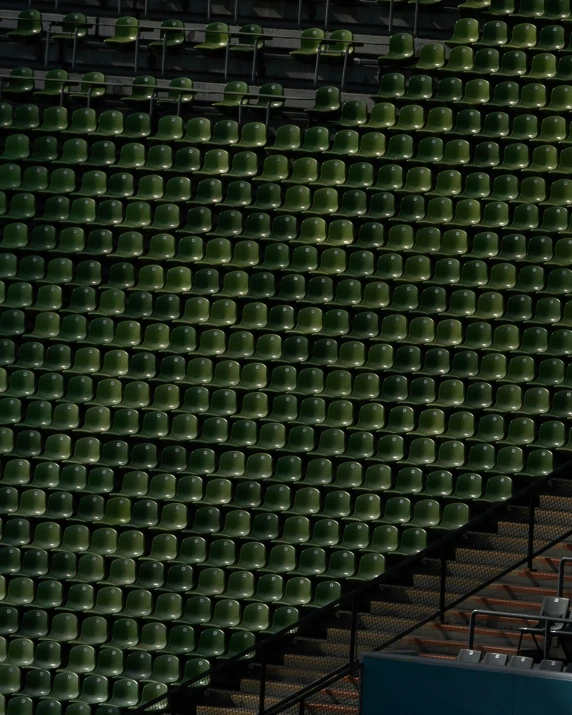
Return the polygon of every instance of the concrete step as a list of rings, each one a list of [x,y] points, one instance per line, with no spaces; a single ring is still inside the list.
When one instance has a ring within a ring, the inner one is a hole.
[[[334,703],[338,700],[358,702],[359,696],[359,682],[355,679],[344,678],[339,681],[331,688],[319,692],[312,697],[312,703]],[[276,696],[282,698],[295,694],[300,689],[298,684],[279,683],[268,680],[266,688],[266,694],[272,697]],[[251,693],[255,694],[259,693],[260,684],[258,680],[250,679],[245,679],[241,681],[241,691],[247,693]]]

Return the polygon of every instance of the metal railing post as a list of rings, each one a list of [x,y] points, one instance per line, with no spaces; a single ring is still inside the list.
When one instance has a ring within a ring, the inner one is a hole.
[[[256,76],[256,66],[258,50],[258,39],[254,43],[253,57],[251,77],[251,80],[252,84],[255,84]]]
[[[161,68],[161,75],[164,76],[165,74],[166,55],[167,45],[167,32],[165,32],[165,34],[163,38],[162,53]]]
[[[77,50],[78,40],[79,28],[76,27],[74,34],[72,52],[72,56],[71,69],[75,71],[75,65],[77,57]]]
[[[340,91],[343,91],[345,86],[345,81],[347,70],[348,63],[349,59],[350,45],[348,44],[345,51],[343,63],[341,80],[340,87]]]
[[[534,497],[534,491],[531,489],[529,496],[529,515],[528,534],[527,557],[527,568],[532,570],[533,566],[534,537],[534,520],[535,516]]]
[[[439,619],[441,623],[444,623],[445,614],[446,594],[447,560],[445,554],[445,548],[441,547],[440,574],[440,580],[439,603]]]
[[[317,88],[318,80],[319,66],[322,47],[322,44],[320,44],[317,51],[316,56],[315,68],[314,75],[314,82],[313,86]]]
[[[134,70],[136,73],[138,69],[139,51],[139,34],[138,32],[136,38],[135,42],[134,59]]]
[[[49,22],[46,32],[45,45],[44,66],[46,69],[49,65],[49,53],[51,34],[51,22]]]
[[[240,0],[235,0],[234,5],[234,23],[237,24],[238,24],[239,1]]]
[[[330,5],[330,0],[326,0],[325,16],[324,21],[324,29],[327,30],[328,28],[329,15]]]
[[[565,566],[568,563],[572,563],[572,557],[564,557],[560,559],[559,566],[557,594],[558,599],[563,597],[564,584],[564,580]]]
[[[301,26],[302,14],[302,10],[303,0],[299,0],[298,7],[297,26],[299,29]]]
[[[415,3],[414,14],[413,35],[414,38],[417,38],[418,25],[419,11],[419,0],[416,0]]]
[[[228,38],[228,39],[225,51],[224,77],[225,81],[227,81],[228,77],[229,64],[230,54],[230,38]]]
[[[207,21],[210,22],[211,20],[212,4],[212,0],[208,0],[207,5]]]
[[[265,696],[266,684],[266,665],[265,648],[263,645],[261,648],[261,657],[260,680],[259,705],[259,715],[263,715],[264,713]]]
[[[349,662],[354,662],[356,658],[357,640],[358,612],[358,603],[359,595],[354,593],[352,600],[352,616],[351,621],[350,644]]]
[[[544,651],[543,658],[548,660],[551,644],[551,633],[550,635],[551,625],[552,625],[550,621],[546,620],[544,624]]]
[[[389,13],[388,28],[388,32],[391,36],[393,27],[394,7],[394,0],[390,0]]]

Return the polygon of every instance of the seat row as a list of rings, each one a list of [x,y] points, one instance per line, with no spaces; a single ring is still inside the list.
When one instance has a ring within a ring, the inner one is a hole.
[[[366,133],[361,139],[355,129],[337,132],[335,141],[339,141],[336,151],[329,151],[330,141],[326,127],[311,127],[306,133],[303,147],[300,151],[309,155],[329,154],[338,161],[328,163],[329,171],[321,177],[313,176],[315,164],[309,161],[299,163],[297,171],[301,181],[293,174],[289,183],[302,183],[320,180],[327,186],[346,182],[344,160],[355,159],[363,161],[357,168],[351,168],[351,179],[359,184],[364,181],[366,188],[374,184],[370,162],[363,163],[364,159],[429,165],[433,164],[469,168],[535,172],[569,175],[572,171],[572,147],[563,148],[547,143],[532,149],[524,142],[514,142],[501,149],[498,142],[484,141],[472,146],[468,139],[444,140],[438,137],[424,137],[417,144],[411,134],[395,134],[386,141],[385,135],[377,132]],[[129,172],[138,171],[184,173],[194,176],[248,179],[259,181],[281,182],[290,175],[284,158],[273,157],[262,163],[253,151],[242,151],[233,156],[225,149],[212,149],[201,152],[197,147],[186,147],[175,151],[167,144],[153,145],[147,152],[143,144],[134,142],[124,145],[117,156],[117,147],[113,141],[98,141],[90,148],[85,139],[68,139],[59,147],[56,137],[41,137],[32,143],[25,134],[13,134],[7,138],[0,159],[15,166],[22,162],[37,164],[38,177],[28,176],[31,180],[30,191],[44,191],[46,174],[42,167],[49,163],[71,167],[89,166],[102,171],[106,169],[122,169]],[[132,181],[126,174],[124,183],[127,197],[134,195]],[[61,181],[63,193],[75,190],[70,188],[74,172],[70,172],[68,181]],[[96,181],[91,173],[89,179],[96,187],[105,183],[102,179]],[[280,142],[280,152],[289,150]],[[52,186],[49,191],[57,194],[56,187]],[[97,189],[90,195],[100,195]],[[371,186],[376,191],[381,186]]]
[[[362,341],[349,341],[339,344],[333,339],[322,339],[312,343],[305,337],[292,337],[283,341],[274,337],[260,340],[256,354],[251,335],[236,333],[239,339],[233,341],[233,347],[238,348],[242,339],[246,345],[241,353],[236,349],[218,357],[233,357],[221,362],[203,357],[190,359],[188,363],[181,356],[166,356],[158,363],[153,353],[140,352],[130,355],[124,350],[103,351],[99,348],[80,348],[74,353],[69,345],[56,344],[46,347],[38,342],[24,342],[17,356],[14,344],[6,339],[0,345],[3,365],[25,371],[18,378],[22,391],[13,397],[26,397],[26,385],[32,384],[43,395],[53,394],[47,379],[40,376],[37,387],[24,373],[33,370],[52,375],[61,371],[78,375],[95,375],[104,379],[100,387],[102,400],[105,387],[111,395],[114,378],[138,381],[198,386],[202,388],[189,393],[188,414],[198,414],[209,409],[210,402],[207,387],[246,390],[242,398],[244,406],[240,416],[245,418],[262,417],[269,413],[264,397],[246,398],[249,390],[258,391],[268,385],[268,373],[263,363],[255,360],[311,365],[372,370],[373,384],[379,385],[377,373],[397,373],[402,377],[406,375],[446,376],[462,379],[500,380],[515,384],[529,384],[550,387],[572,387],[572,374],[563,360],[532,355],[515,355],[509,361],[502,351],[493,351],[480,355],[475,350],[450,351],[445,348],[429,348],[407,345],[396,349],[382,342],[367,349]],[[143,382],[135,388],[126,382],[123,394],[124,401],[129,394],[129,408],[146,408],[150,403],[150,387]],[[329,377],[328,389],[333,390],[332,397],[348,398],[355,384],[343,369],[337,372],[335,380]],[[68,382],[69,404],[90,401],[94,393],[94,382]],[[296,390],[298,372],[289,370],[290,382],[283,373],[282,380],[289,394]],[[6,390],[8,383],[7,370],[1,369],[2,389]],[[239,369],[236,357],[249,361]],[[3,405],[17,411],[18,402]],[[400,399],[407,399],[407,389]]]
[[[540,19],[566,21],[570,14],[570,6],[567,0],[521,0],[518,4],[513,0],[466,0],[458,7],[462,10],[482,10],[483,14],[489,15],[522,17]]]
[[[315,147],[329,149],[322,140],[326,127],[314,128],[305,136],[299,126],[287,124],[278,127],[273,145],[269,142],[265,125],[255,122],[247,123],[241,128],[236,120],[223,120],[213,123],[206,117],[195,117],[185,122],[175,115],[161,116],[154,134],[150,114],[137,112],[124,115],[120,110],[107,110],[97,114],[92,110],[75,110],[70,128],[68,110],[64,107],[48,107],[41,116],[37,105],[19,105],[14,112],[10,104],[4,103],[0,105],[0,128],[12,132],[52,134],[58,132],[89,137],[104,137],[110,140],[137,139],[198,145],[210,145],[256,149],[264,147],[267,151],[288,154],[303,149],[311,154]],[[444,133],[461,136],[481,136],[487,138],[506,138],[520,141],[571,144],[570,127],[564,117],[557,115],[545,116],[541,122],[536,114],[518,114],[511,118],[506,112],[496,111],[483,116],[477,106],[457,111],[456,107],[438,106],[425,111],[419,102],[424,102],[430,94],[426,87],[429,76],[419,74],[410,79],[406,93],[404,75],[393,74],[383,76],[378,94],[373,97],[378,100],[409,101],[398,110],[394,103],[378,101],[369,112],[365,100],[353,100],[343,103],[340,121],[334,123],[354,131],[332,133],[333,142],[345,151],[359,140],[355,130],[368,129],[430,134]],[[459,90],[463,95],[463,86],[458,89],[455,79],[447,79],[440,89],[454,100]],[[472,92],[488,85],[481,80],[475,80],[464,89]],[[12,145],[26,139],[10,139]]]
[[[27,519],[55,519],[63,517],[82,523],[108,523],[163,532],[163,538],[156,537],[150,556],[141,562],[147,564],[138,581],[126,580],[139,587],[164,586],[163,568],[155,561],[176,559],[178,551],[177,540],[172,531],[249,542],[277,542],[268,556],[257,546],[258,559],[256,569],[270,574],[294,571],[298,568],[298,554],[294,547],[308,545],[330,548],[340,544],[340,520],[345,527],[349,523],[455,529],[469,519],[469,506],[457,501],[442,506],[436,499],[413,500],[404,496],[389,496],[384,505],[378,494],[362,493],[353,502],[348,491],[329,491],[320,512],[314,514],[316,488],[298,489],[292,508],[281,515],[259,508],[252,514],[245,510],[198,505],[192,518],[186,514],[191,508],[180,502],[166,503],[160,510],[156,501],[113,496],[105,505],[102,495],[87,495],[81,498],[74,510],[72,494],[54,490],[44,502],[45,511]],[[22,551],[13,545],[30,539],[30,525],[21,517],[6,521],[3,544],[11,544],[0,551],[1,574],[20,574],[30,577],[41,575],[81,583],[95,583],[106,579],[107,568],[104,554],[85,552],[89,541],[85,526],[76,527],[78,543],[67,551],[63,545],[52,553],[32,546]],[[190,565],[197,562],[185,560],[182,555],[179,560],[188,567],[176,567],[170,575],[168,591],[197,591],[205,596],[224,592],[225,570],[219,567],[198,570],[196,578]],[[115,545],[114,529],[97,532],[114,558],[141,558],[147,551],[140,539],[141,533],[130,531],[121,553],[114,554]],[[479,474],[466,473],[457,479],[459,492],[449,498],[454,500],[479,501],[484,496]],[[492,481],[484,497],[485,501],[502,501],[510,496],[512,484],[505,476]],[[289,487],[273,484],[270,489],[277,504],[284,507],[291,504]],[[39,506],[39,497],[46,494],[41,490],[23,490],[22,495],[31,494]],[[2,487],[2,493],[15,492],[14,487]],[[162,543],[163,556],[152,556],[159,551]],[[354,559],[354,554],[346,554],[343,559]],[[64,579],[60,571],[65,568],[67,575]],[[213,590],[213,578],[219,586]],[[123,578],[129,578],[127,567]],[[148,575],[153,572],[156,583]],[[290,516],[299,512],[310,514]],[[56,532],[51,540],[56,544]],[[315,573],[324,573],[315,567]]]
[[[346,443],[343,431],[330,427],[321,432],[318,440],[316,428],[305,425],[292,425],[288,428],[275,422],[262,425],[257,442],[251,440],[253,422],[246,421],[247,436],[229,445],[245,449],[296,452],[319,456],[370,460],[386,463],[409,463],[478,471],[493,470],[502,473],[518,473],[540,476],[552,471],[552,454],[545,450],[537,450],[529,454],[526,461],[523,450],[517,447],[504,447],[496,451],[491,445],[475,445],[466,451],[464,444],[453,439],[437,444],[432,438],[420,437],[412,440],[398,435],[384,435],[376,439],[372,432],[353,432]],[[147,469],[200,476],[217,472],[217,459],[213,450],[197,448],[188,452],[183,446],[165,446],[159,454],[156,444],[149,442],[139,442],[130,449],[128,444],[123,440],[104,441],[93,437],[80,437],[73,443],[70,437],[60,433],[50,434],[43,447],[40,433],[35,430],[22,431],[15,436],[11,430],[4,427],[1,431],[2,443],[2,454],[30,459],[65,460],[75,464],[96,464],[108,467],[127,467],[133,469]],[[204,439],[202,443],[223,445],[228,442],[230,429],[225,418],[218,418],[209,423],[211,440]],[[562,408],[551,413],[561,417],[570,413],[570,392],[564,392],[556,402]],[[173,507],[165,512],[165,518],[157,528],[169,530],[173,528]],[[182,523],[186,524],[186,510],[181,506],[176,528],[183,528]],[[69,504],[64,504],[62,515],[71,516],[73,509]],[[237,435],[243,426],[239,420],[232,431]],[[242,464],[245,455],[236,453],[236,461]],[[485,387],[485,383],[475,383],[475,392]],[[477,407],[484,405],[482,399]]]
[[[190,30],[181,19],[164,20],[160,25],[140,25],[137,17],[126,16],[116,19],[112,36],[103,38],[104,43],[116,49],[131,48],[145,40],[143,33],[152,33],[159,28],[160,39],[149,41],[147,47],[150,52],[180,51],[189,46],[187,34]],[[224,53],[228,47],[230,51],[246,57],[253,54],[255,47],[260,54],[264,51],[267,41],[273,39],[275,33],[264,35],[261,25],[249,24],[234,32],[225,22],[208,23],[204,28],[204,38],[202,42],[193,44],[193,49],[207,55]],[[294,57],[304,59],[315,57],[319,52],[324,60],[341,61],[346,54],[354,54],[355,45],[351,30],[338,30],[328,33],[319,28],[308,28],[300,33],[298,48],[289,53]],[[81,47],[82,42],[93,41],[95,37],[88,32],[94,26],[83,13],[70,13],[58,21],[50,18],[51,35],[47,39],[64,45]],[[16,27],[6,33],[7,37],[20,42],[29,43],[37,42],[44,34],[42,13],[35,8],[19,12]],[[52,25],[61,25],[61,30],[52,29]]]
[[[567,45],[565,28],[567,18],[557,17],[544,17],[553,23],[549,25],[540,25],[538,16],[531,18],[523,17],[524,22],[512,24],[512,29],[503,19],[481,22],[476,18],[466,17],[456,21],[453,36],[444,41],[444,45],[453,47],[462,46],[469,48],[473,46],[496,47],[524,53],[528,50],[535,50],[539,52],[571,52],[572,46],[569,35]],[[426,50],[422,57],[423,45],[417,58],[414,38],[412,34],[401,32],[389,36],[388,51],[379,56],[380,65],[394,66],[398,64],[406,64],[419,60],[412,67],[417,68],[426,62],[431,63],[431,69],[440,70],[445,63],[445,52],[443,44],[429,43],[430,50]]]
[[[570,239],[564,238],[554,241],[547,235],[534,235],[527,240],[523,234],[515,233],[502,236],[492,231],[477,232],[470,240],[467,231],[459,229],[441,230],[435,227],[414,228],[405,224],[394,225],[386,231],[381,223],[369,222],[356,226],[346,220],[315,218],[304,219],[299,226],[294,216],[280,216],[272,220],[267,213],[252,213],[246,219],[243,233],[233,238],[257,241],[266,250],[265,241],[288,245],[292,242],[342,248],[348,252],[348,271],[357,270],[357,276],[372,274],[366,268],[372,251],[388,251],[433,256],[509,261],[517,264],[545,264],[568,267],[572,260],[570,253]],[[25,253],[75,255],[98,257],[107,256],[130,259],[143,258],[167,263],[188,264],[203,260],[205,253],[204,238],[194,235],[158,234],[150,238],[148,246],[140,232],[128,231],[115,236],[110,229],[87,230],[76,226],[59,230],[53,224],[39,224],[30,229],[26,224],[14,222],[5,224],[0,244],[0,249],[10,252],[17,250]],[[254,272],[246,277],[244,286],[225,287],[228,296],[274,297],[277,293],[276,275]],[[54,286],[71,282],[74,278],[73,264],[63,262],[60,269],[49,263]],[[334,304],[348,305],[361,303],[361,289],[354,286],[355,295],[336,295]],[[300,250],[293,265],[306,266]],[[3,278],[25,279],[16,273]],[[353,254],[361,253],[363,258],[353,258]],[[350,288],[350,283],[344,283],[344,291]],[[288,253],[290,266],[294,254]],[[232,280],[240,280],[236,274]]]
[[[16,191],[26,194],[26,198],[12,199],[17,205],[10,205],[10,213],[18,213],[27,219],[32,212],[36,213],[36,199],[30,197],[34,194],[47,194],[41,221],[86,224],[98,219],[98,206],[94,199],[115,199],[126,202],[124,219],[118,226],[143,228],[136,223],[151,222],[151,203],[181,204],[252,210],[259,212],[295,210],[311,201],[315,208],[319,196],[312,197],[311,190],[315,187],[334,189],[330,193],[320,192],[330,199],[331,206],[324,205],[324,215],[338,214],[350,209],[350,196],[357,212],[361,201],[364,210],[357,216],[368,215],[368,196],[362,191],[424,194],[423,196],[469,198],[486,203],[493,201],[514,204],[541,204],[545,206],[568,206],[572,204],[572,180],[555,178],[548,189],[546,178],[539,176],[529,176],[519,181],[517,174],[499,174],[493,177],[484,171],[468,173],[465,177],[458,170],[443,170],[433,173],[428,166],[412,167],[404,175],[403,168],[393,163],[380,168],[375,185],[375,170],[371,163],[354,163],[348,169],[343,161],[328,159],[320,166],[314,157],[296,159],[291,172],[286,158],[278,155],[266,159],[255,195],[253,191],[256,185],[242,180],[231,181],[225,186],[221,178],[229,178],[229,172],[220,178],[201,179],[193,192],[191,179],[187,177],[172,177],[165,182],[160,174],[146,174],[137,181],[132,173],[115,173],[108,178],[103,170],[90,170],[81,176],[81,186],[76,190],[79,177],[73,169],[55,169],[50,173],[46,167],[31,166],[23,170],[18,164],[1,164],[0,189],[4,192]],[[541,162],[546,167],[546,154],[552,152],[553,147],[543,146],[533,153],[533,163],[526,171],[533,171]],[[341,239],[340,245],[350,245],[352,233],[347,227]],[[372,202],[382,202],[370,196],[369,213],[382,210],[381,205],[372,207]],[[255,155],[246,153],[233,164],[248,160]],[[339,191],[357,189],[359,193],[341,194],[341,212]],[[250,222],[262,223],[264,217],[253,217]],[[313,242],[325,241],[321,231]],[[69,195],[83,197],[88,200],[70,199]],[[138,207],[131,206],[131,201],[142,202]],[[250,238],[265,237],[256,232]],[[386,203],[390,212],[390,200],[386,197]],[[481,223],[487,223],[487,217],[483,216]],[[280,188],[291,184],[290,190]],[[271,171],[273,181],[267,180]],[[279,170],[284,176],[275,176]]]
[[[48,670],[29,670],[26,679],[22,678],[25,673],[15,666],[0,665],[3,680],[2,695],[21,693],[17,698],[12,698],[8,703],[14,702],[13,712],[25,712],[25,708],[33,709],[31,696],[35,698],[48,698],[61,703],[76,700],[83,705],[84,699],[89,703],[93,702],[92,698],[95,697],[95,703],[102,702],[99,698],[105,694],[109,704],[114,708],[132,706],[145,703],[167,693],[168,686],[156,683],[150,683],[140,686],[136,680],[125,678],[108,679],[100,676],[85,675],[81,678],[77,674],[61,671],[54,675]]]
[[[41,399],[28,404],[24,413],[22,401],[14,398],[0,400],[3,410],[2,424],[41,428],[57,432],[67,428],[101,435],[130,436],[177,441],[188,439],[208,443],[219,441],[230,446],[241,447],[265,444],[265,434],[275,432],[273,428],[258,428],[252,418],[271,423],[282,419],[291,424],[359,430],[345,443],[330,433],[322,437],[323,442],[328,437],[333,454],[358,457],[361,443],[365,447],[372,442],[371,434],[379,431],[435,437],[480,439],[479,435],[486,434],[485,425],[493,424],[496,439],[504,440],[506,430],[503,413],[526,415],[527,419],[514,418],[510,423],[505,441],[511,444],[527,445],[532,444],[550,448],[564,445],[566,434],[561,421],[542,422],[541,433],[536,440],[530,417],[557,415],[565,419],[571,411],[566,406],[565,394],[554,398],[553,412],[549,409],[552,403],[547,388],[528,388],[522,397],[521,389],[505,386],[499,388],[495,403],[487,395],[488,408],[502,414],[495,417],[480,417],[478,430],[466,413],[454,413],[446,420],[443,410],[429,408],[416,415],[412,405],[438,404],[447,407],[437,399],[432,379],[419,378],[411,383],[409,396],[402,397],[400,405],[389,409],[387,416],[383,407],[377,404],[362,406],[358,412],[350,399],[328,403],[322,398],[305,398],[276,396],[271,401],[265,392],[257,400],[254,393],[245,393],[242,410],[237,405],[237,392],[225,389],[215,390],[210,398],[206,388],[192,388],[185,391],[184,402],[170,421],[166,412],[153,411],[140,414],[132,408],[121,408],[114,412],[107,406],[90,406],[83,415],[76,405],[60,404],[55,407]],[[54,458],[66,447],[60,433],[49,437],[42,458]],[[243,455],[237,454],[234,459],[239,475],[244,472]],[[470,396],[468,392],[464,402],[458,394],[458,407],[469,406]],[[240,421],[227,424],[227,417],[242,417]],[[446,383],[441,392],[445,393],[450,386]],[[423,391],[427,382],[432,389]],[[174,399],[170,391],[165,396]],[[325,446],[316,453],[325,452]],[[435,446],[427,443],[428,450]]]

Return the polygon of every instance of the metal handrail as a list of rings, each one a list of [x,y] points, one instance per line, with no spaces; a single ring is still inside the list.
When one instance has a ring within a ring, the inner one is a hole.
[[[449,533],[419,553],[405,559],[376,578],[361,585],[336,601],[322,607],[299,620],[294,626],[289,626],[228,659],[218,663],[205,672],[171,689],[172,693],[184,693],[192,685],[197,685],[221,674],[232,673],[241,661],[246,661],[258,655],[261,662],[265,663],[265,653],[276,651],[289,635],[306,629],[313,624],[322,622],[344,606],[353,613],[363,595],[376,593],[381,585],[393,581],[398,574],[411,571],[412,567],[419,565],[426,559],[439,558],[441,562],[440,577],[440,604],[437,616],[443,620],[446,604],[447,556],[448,550],[462,541],[465,534],[478,528],[493,523],[496,516],[504,513],[507,506],[528,504],[531,515],[529,519],[529,534],[534,525],[535,495],[552,479],[571,478],[572,462],[568,462],[552,473],[534,481],[508,499],[490,507],[463,526]],[[347,662],[324,678],[301,690],[270,708],[271,712],[277,713],[300,702],[306,697],[320,689],[320,682],[329,681],[352,670],[357,662],[355,652],[355,637],[350,638],[350,651]],[[435,618],[435,613],[408,627],[408,629],[392,639],[391,643]],[[527,554],[523,554],[523,560],[531,565],[534,555],[534,539],[528,538]],[[143,714],[152,709],[154,703],[164,702],[164,696],[139,708],[136,712]],[[264,688],[260,690],[259,714],[264,713]],[[357,620],[352,618],[353,625],[357,628]],[[572,533],[572,525],[567,534]]]
[[[564,581],[564,577],[565,567],[567,563],[572,563],[572,557],[563,557],[560,559],[558,576],[557,597],[562,599],[563,595]]]
[[[567,625],[572,626],[572,620],[568,618],[559,618],[550,616],[517,614],[513,612],[493,611],[481,609],[473,610],[470,616],[469,623],[468,650],[474,650],[474,642],[476,621],[479,616],[492,616],[506,618],[523,621],[535,620],[544,623],[544,658],[548,658],[550,642],[550,625],[556,623],[561,623]],[[557,635],[563,635],[559,631]]]

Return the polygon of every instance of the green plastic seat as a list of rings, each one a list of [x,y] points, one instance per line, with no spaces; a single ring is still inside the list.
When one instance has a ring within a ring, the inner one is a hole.
[[[216,54],[224,51],[230,42],[230,34],[228,25],[225,23],[211,23],[205,26],[204,38],[202,42],[194,46],[194,49],[205,54]]]
[[[16,28],[6,34],[11,38],[23,42],[32,42],[42,31],[42,15],[37,9],[28,9],[21,11],[18,15]]]
[[[388,52],[378,57],[381,64],[390,64],[402,62],[413,57],[415,52],[413,39],[412,35],[405,33],[390,35],[389,41]]]
[[[301,33],[300,38],[300,44],[298,48],[290,52],[291,55],[297,59],[306,60],[315,58],[325,38],[325,34],[324,31],[318,28],[308,28]]]

